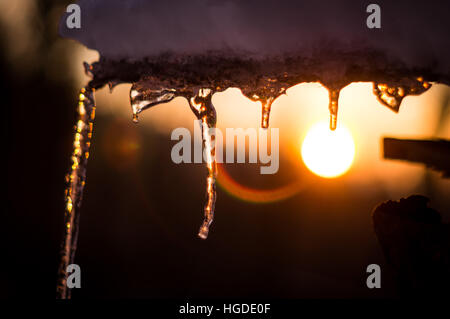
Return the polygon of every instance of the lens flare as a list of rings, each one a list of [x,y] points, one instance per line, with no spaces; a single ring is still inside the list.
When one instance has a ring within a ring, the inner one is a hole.
[[[319,176],[326,178],[334,178],[342,175],[347,172],[352,165],[355,153],[355,145],[351,134],[347,128],[340,126],[334,131],[331,131],[326,123],[318,123],[309,130],[303,142],[301,150],[302,157],[305,164],[310,171]]]
[[[299,193],[303,190],[307,188],[307,181],[296,180],[283,186],[272,189],[255,189],[242,185],[231,176],[226,170],[224,165],[217,163],[218,175],[218,183],[221,188],[234,197],[243,201],[263,204],[276,202],[285,200]]]

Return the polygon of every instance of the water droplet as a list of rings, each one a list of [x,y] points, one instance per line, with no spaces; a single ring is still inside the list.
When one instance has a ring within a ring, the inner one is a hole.
[[[114,87],[120,83],[119,81],[111,81],[107,83],[109,84],[108,85],[110,93],[112,93],[114,88]]]
[[[70,214],[72,211],[72,209],[73,205],[72,200],[70,196],[67,197],[66,211]]]
[[[86,75],[92,78],[93,76],[93,66],[86,62],[83,62],[84,70]]]

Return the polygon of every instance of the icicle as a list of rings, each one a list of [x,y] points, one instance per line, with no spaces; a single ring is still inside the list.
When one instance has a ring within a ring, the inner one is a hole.
[[[335,130],[337,126],[337,122],[338,104],[340,89],[332,89],[328,88],[329,94],[329,102],[330,122],[330,128],[331,130]]]
[[[275,98],[273,97],[268,97],[270,98],[262,99],[260,100],[262,104],[262,112],[261,127],[265,129],[267,129],[269,126],[269,120],[270,116],[271,106]]]
[[[133,115],[133,122],[138,124],[138,114],[147,109],[158,104],[165,103],[169,102],[176,97],[176,91],[173,89],[148,89],[143,87],[136,83],[134,83],[131,88],[130,93],[130,101],[132,109]]]
[[[71,161],[72,164],[69,172],[66,176],[65,203],[66,201],[64,224],[65,222],[65,231],[62,246],[61,257],[57,289],[57,297],[61,299],[70,298],[70,289],[68,289],[66,284],[67,278],[66,270],[68,265],[73,263],[76,249],[78,233],[78,227],[83,191],[86,179],[86,171],[92,135],[93,123],[95,116],[95,112],[94,89],[88,88],[82,88],[79,94],[79,99],[77,111],[77,121],[74,127],[75,131]]]
[[[215,137],[211,134],[216,125],[216,112],[211,100],[212,98],[213,91],[209,89],[200,89],[197,95],[189,100],[190,107],[196,116],[201,122],[202,138],[206,156],[206,162],[208,171],[208,175],[206,181],[206,192],[207,200],[204,209],[204,220],[200,228],[198,235],[200,238],[205,239],[208,237],[209,229],[214,217],[214,212],[216,197],[216,166],[214,141]]]
[[[379,101],[386,106],[390,108],[393,112],[398,112],[402,101],[405,96],[410,95],[419,95],[426,91],[431,87],[431,83],[424,81],[423,77],[418,77],[411,82],[403,85],[393,85],[385,83],[378,83],[374,82],[374,86],[373,90]]]
[[[253,101],[261,101],[262,107],[261,128],[267,129],[269,126],[271,107],[276,98],[281,95],[286,93],[286,89],[283,85],[279,83],[277,79],[267,78],[262,78],[257,81],[257,83],[241,88],[241,92],[248,98]]]

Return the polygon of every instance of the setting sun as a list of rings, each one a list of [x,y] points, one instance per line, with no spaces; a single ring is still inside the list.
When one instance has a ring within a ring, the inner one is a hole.
[[[347,128],[340,126],[334,131],[331,131],[326,123],[318,123],[309,130],[302,144],[301,152],[303,160],[308,169],[317,175],[326,178],[334,178],[343,174],[351,167],[355,153],[355,146],[352,136]]]

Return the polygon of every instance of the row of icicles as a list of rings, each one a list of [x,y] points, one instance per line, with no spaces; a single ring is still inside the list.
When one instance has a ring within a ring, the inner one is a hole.
[[[61,249],[61,261],[59,270],[57,290],[57,298],[70,298],[70,289],[67,289],[67,266],[74,262],[78,233],[78,226],[83,192],[86,181],[86,171],[93,130],[93,123],[95,116],[94,88],[88,86],[80,90],[77,111],[77,119],[74,128],[75,132],[71,157],[71,165],[70,170],[66,177],[65,202],[65,234]],[[183,96],[187,98],[191,109],[195,115],[201,122],[202,139],[207,159],[206,163],[208,171],[206,182],[206,203],[204,207],[204,219],[199,231],[198,236],[203,239],[208,238],[209,229],[213,220],[216,197],[216,167],[214,141],[214,129],[216,125],[216,112],[212,102],[213,89],[202,88],[195,94],[177,91],[173,89],[153,90],[143,88],[133,83],[130,93],[130,97],[133,114],[133,121],[137,123],[139,113],[157,104],[169,102],[177,96]],[[406,95],[418,95],[426,91],[432,85],[419,77],[408,86],[392,86],[385,83],[374,83],[374,92],[379,100],[394,111],[398,112],[401,101]],[[286,92],[286,88],[276,86],[275,81],[269,80],[267,85],[255,91],[243,90],[244,94],[254,101],[262,101],[262,115],[261,124],[262,128],[268,128],[271,106],[275,99]],[[330,129],[335,131],[337,124],[338,103],[340,88],[329,90]]]
[[[133,121],[138,124],[138,114],[147,109],[158,104],[169,102],[178,96],[184,96],[188,101],[191,109],[195,115],[201,122],[201,129],[204,149],[207,157],[206,164],[208,171],[208,175],[206,181],[206,203],[204,207],[204,221],[200,228],[198,235],[201,239],[206,239],[208,235],[210,226],[213,220],[216,197],[216,188],[215,184],[217,171],[215,158],[214,135],[213,130],[216,125],[216,112],[212,102],[213,90],[208,88],[201,88],[195,96],[191,96],[182,92],[178,92],[174,89],[163,89],[159,90],[143,89],[134,83],[130,91],[130,101],[133,114]],[[388,107],[393,111],[398,112],[402,99],[408,95],[418,95],[424,92],[431,87],[430,83],[424,81],[422,77],[418,77],[413,83],[407,86],[391,86],[385,83],[374,83],[374,93],[380,102]],[[272,93],[272,95],[258,92],[244,92],[252,101],[260,101],[262,105],[261,127],[267,129],[269,125],[270,112],[272,104],[279,95],[286,93],[286,88],[272,88],[266,91]],[[334,131],[337,127],[338,100],[341,88],[335,89],[328,88],[329,94],[330,129]]]

